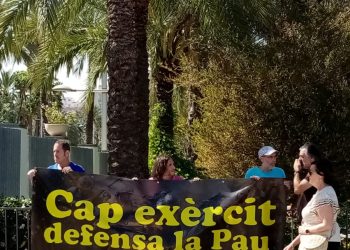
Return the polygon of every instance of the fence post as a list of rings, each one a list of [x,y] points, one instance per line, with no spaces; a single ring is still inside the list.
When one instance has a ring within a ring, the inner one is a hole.
[[[347,224],[349,224],[348,220],[349,222],[348,211],[348,206],[346,206],[346,225],[345,240],[345,249],[348,250],[348,235],[349,225]]]
[[[19,175],[20,185],[20,190],[19,194],[20,196],[29,197],[29,181],[27,175],[28,170],[29,172],[29,138],[28,133],[26,129],[20,129],[21,136],[19,137],[21,138],[20,143],[20,172],[19,170],[20,176]]]

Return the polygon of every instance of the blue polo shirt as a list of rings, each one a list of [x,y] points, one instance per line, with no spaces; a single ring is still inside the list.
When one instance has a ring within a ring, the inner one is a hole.
[[[73,162],[70,162],[69,165],[73,171],[81,173],[84,173],[85,171],[85,169],[81,166]],[[55,164],[49,166],[48,169],[59,170],[60,170],[59,166],[56,162]]]
[[[261,168],[257,166],[253,166],[252,168],[248,169],[248,170],[245,175],[245,179],[249,179],[253,176],[257,176],[263,178],[287,178],[283,169],[279,167],[274,167],[270,170],[269,171],[265,171],[261,170]]]

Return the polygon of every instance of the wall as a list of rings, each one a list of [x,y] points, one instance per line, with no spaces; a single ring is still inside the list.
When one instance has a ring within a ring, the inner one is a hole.
[[[23,171],[28,168],[28,159],[26,163],[23,158],[27,158],[28,154],[27,146],[25,138],[22,138],[22,134],[27,132],[26,130],[19,128],[12,128],[0,127],[0,193],[2,193],[13,196],[14,195],[22,195],[25,190],[20,190],[26,187],[20,185],[21,181],[21,175]],[[26,181],[22,180],[24,182],[23,185],[27,185]],[[21,165],[22,167],[22,172],[21,169]]]

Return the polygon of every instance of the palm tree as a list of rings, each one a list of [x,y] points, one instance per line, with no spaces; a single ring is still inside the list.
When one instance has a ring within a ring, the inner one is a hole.
[[[2,115],[1,121],[16,123],[20,125],[28,128],[28,132],[32,135],[32,123],[35,112],[39,105],[39,95],[31,92],[31,87],[28,80],[28,76],[27,72],[23,71],[13,73],[9,72],[1,72],[0,79],[0,96],[1,102],[0,108]]]
[[[152,78],[154,85],[154,90],[157,104],[152,109],[152,116],[158,116],[154,120],[156,124],[152,124],[152,130],[150,136],[161,139],[151,141],[150,153],[151,161],[161,152],[175,153],[174,136],[174,123],[173,100],[174,80],[181,72],[181,68],[180,63],[183,55],[187,55],[189,42],[189,32],[192,28],[194,21],[193,16],[189,14],[188,6],[188,2],[184,1],[172,1],[152,0],[150,6],[150,10],[148,32],[148,46],[150,54],[150,58],[152,71]]]
[[[95,88],[97,79],[106,71],[105,54],[105,48],[107,32],[106,17],[106,8],[103,0],[90,2],[88,1],[70,3],[70,6],[59,9],[60,16],[58,20],[53,34],[48,37],[49,39],[42,44],[42,48],[38,54],[36,61],[31,69],[33,70],[33,82],[40,82],[40,79],[47,79],[51,82],[51,75],[47,72],[56,72],[61,65],[66,64],[69,72],[74,71],[78,72],[83,68],[83,64],[87,62],[89,67],[88,87],[84,97],[85,109],[87,114],[86,127],[86,143],[91,145],[93,137],[94,105],[94,93],[91,91]],[[46,71],[48,67],[51,71]],[[78,17],[75,13],[79,13]]]
[[[214,1],[198,0],[194,1],[188,0],[152,0],[150,4],[149,39],[148,43],[150,55],[156,100],[155,113],[160,116],[156,119],[156,137],[161,138],[157,140],[158,145],[151,145],[150,152],[152,157],[163,151],[170,151],[174,153],[173,137],[174,132],[173,94],[175,87],[175,79],[182,73],[181,62],[185,58],[198,67],[204,67],[206,55],[214,46],[241,46],[242,42],[248,40],[253,44],[257,38],[256,25],[268,26],[272,16],[273,4],[263,1],[230,1],[224,0]],[[197,109],[196,100],[202,97],[198,87],[189,86],[188,90],[190,99],[189,104],[188,124],[192,124],[195,113],[197,117],[200,113]],[[191,142],[188,142],[188,152],[192,152],[191,147]],[[191,153],[186,156],[194,160],[195,156]],[[157,151],[153,153],[153,148]]]
[[[0,41],[7,44],[2,57],[4,58],[15,51],[11,43],[14,37],[23,37],[20,42],[22,46],[17,46],[16,51],[31,44],[36,44],[37,52],[29,67],[32,82],[41,84],[45,90],[50,88],[56,72],[62,64],[66,63],[69,69],[74,64],[73,59],[77,56],[88,56],[90,61],[90,68],[92,73],[89,78],[94,79],[103,72],[106,66],[104,57],[107,33],[106,24],[106,15],[97,16],[104,11],[104,1],[53,1],[49,3],[41,1],[28,0],[5,1],[0,19]],[[108,57],[111,86],[109,104],[110,115],[109,132],[111,173],[125,176],[128,169],[133,169],[133,173],[127,174],[134,175],[147,176],[147,140],[148,118],[148,67],[146,47],[146,41],[147,1],[125,1],[121,4],[117,1],[109,1],[108,6],[110,22],[110,41],[114,39],[115,18],[119,16],[115,11],[123,8],[127,11],[121,14],[130,15],[123,22],[117,23],[117,30],[120,26],[124,32],[119,34],[128,42],[126,52],[132,52],[128,58],[124,57],[123,64],[132,58],[130,62],[132,66],[128,68],[128,79],[123,75],[115,76],[115,73],[124,73],[117,70],[123,68],[117,59],[123,58],[116,54],[114,43],[110,42],[108,48],[108,53],[113,55]],[[28,19],[33,21],[33,33],[29,33],[25,27],[29,25]],[[126,171],[118,172],[114,166],[121,166]],[[98,19],[105,23],[103,29],[97,23]],[[84,20],[85,27],[74,25]],[[28,39],[28,34],[35,34],[32,39]],[[126,46],[118,41],[117,46]],[[17,58],[22,58],[20,54],[16,52]],[[115,107],[115,101],[122,104]],[[125,78],[124,84],[118,83]],[[115,112],[119,112],[125,115],[122,116]],[[86,17],[92,17],[88,22]],[[123,97],[115,100],[116,96]],[[124,24],[131,23],[129,27]],[[119,9],[122,4],[126,5]],[[117,132],[114,128],[119,127]],[[31,14],[33,18],[28,18]],[[91,46],[93,41],[95,45]]]
[[[83,66],[84,58],[89,58],[89,90],[86,94],[86,108],[87,112],[86,135],[86,143],[92,143],[93,105],[94,93],[91,91],[94,87],[98,77],[106,68],[104,51],[107,33],[106,20],[106,8],[103,1],[96,1],[90,2],[86,1],[62,2],[52,2],[48,5],[40,3],[40,1],[8,1],[2,6],[4,10],[0,16],[0,26],[3,30],[0,33],[0,40],[5,45],[0,52],[0,59],[6,58],[10,55],[15,57],[18,61],[22,60],[27,64],[29,73],[30,79],[34,87],[43,93],[52,88],[55,76],[55,74],[62,65],[66,65],[69,73],[74,70],[79,71]],[[46,94],[42,94],[43,104],[47,103]]]
[[[148,7],[148,0],[107,0],[108,16],[108,33],[107,56],[109,83],[108,116],[109,117],[108,126],[109,173],[129,177],[137,176],[141,178],[145,178],[149,176],[147,163],[148,149],[148,129],[149,109],[148,102],[149,96],[148,63],[148,59],[146,47],[146,30]]]
[[[12,73],[8,72],[0,71],[0,122],[5,122],[14,123],[16,120],[17,116],[15,108],[16,108],[14,87],[14,76]]]

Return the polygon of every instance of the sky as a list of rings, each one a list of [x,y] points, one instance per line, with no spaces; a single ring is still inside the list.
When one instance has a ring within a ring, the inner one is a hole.
[[[72,74],[72,72],[68,77],[66,67],[61,67],[56,76],[58,80],[64,84],[64,85],[68,85],[72,87],[70,88],[77,89],[84,89],[86,85],[87,79],[87,66],[84,66],[84,68],[81,75],[76,74]],[[3,64],[3,70],[5,71],[9,71],[13,72],[26,70],[28,68],[23,64],[18,64],[11,61],[8,61]],[[81,97],[84,94],[81,92],[64,92],[63,94],[65,98],[71,98],[75,101],[79,101]]]

